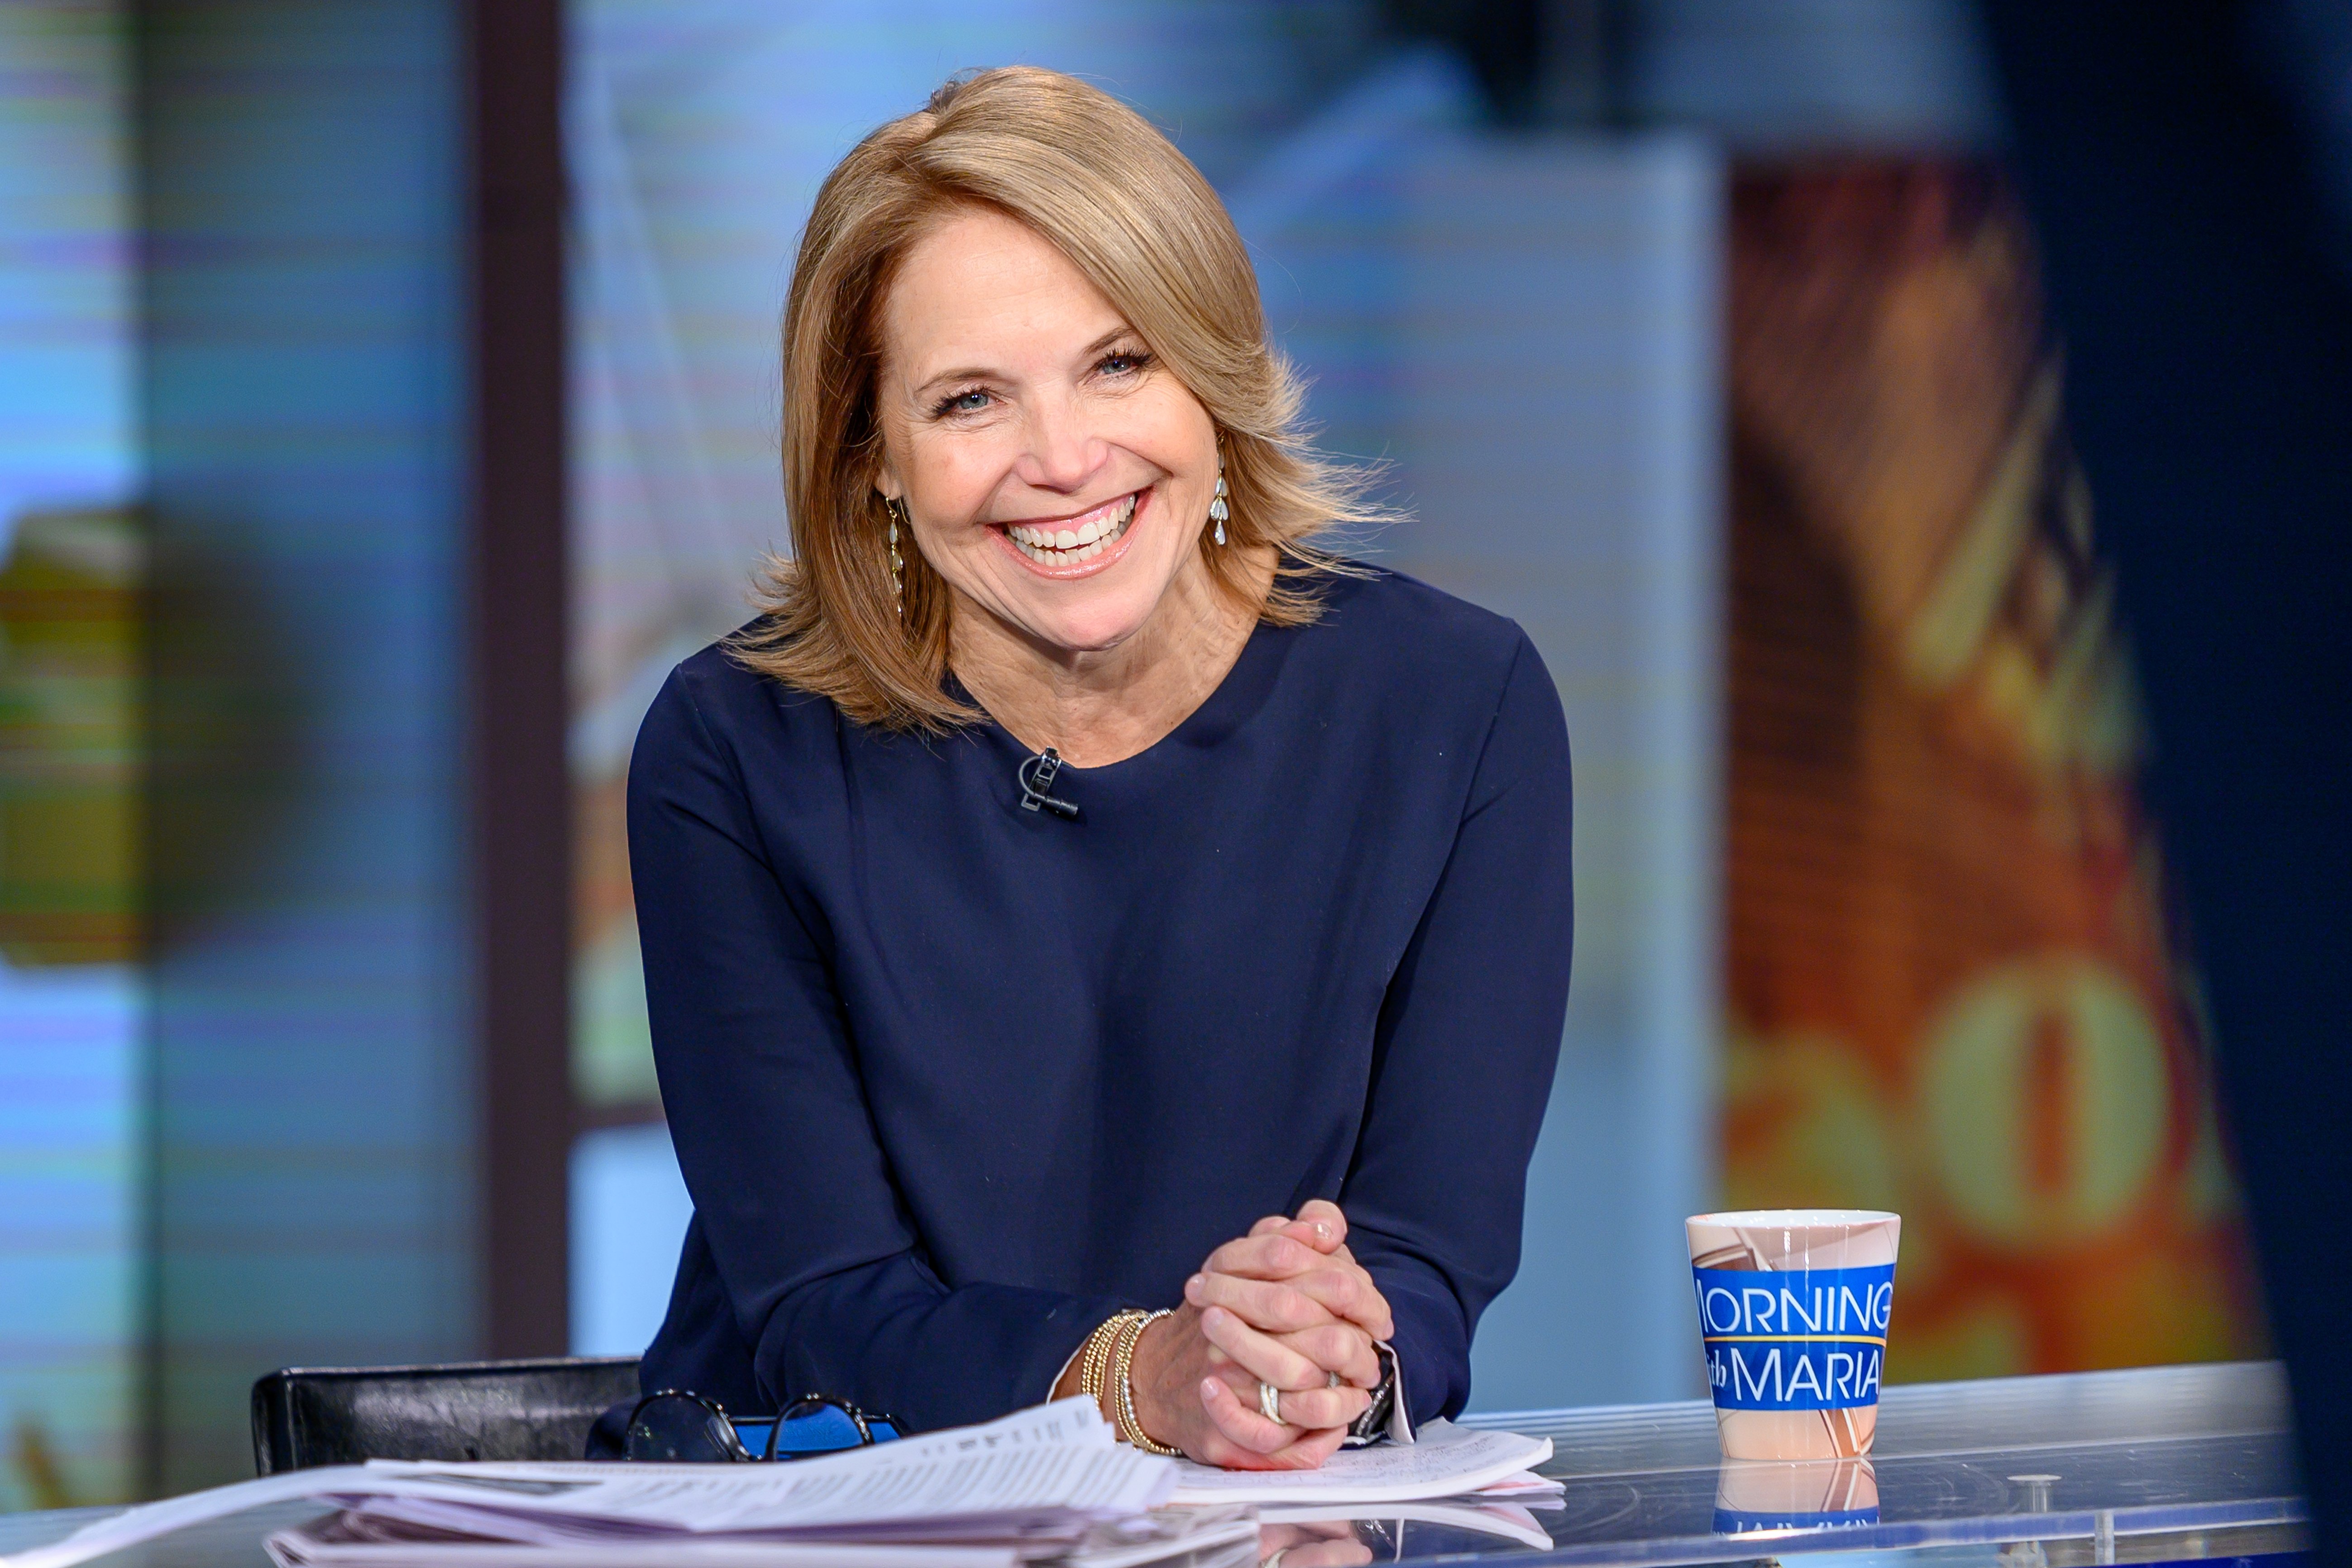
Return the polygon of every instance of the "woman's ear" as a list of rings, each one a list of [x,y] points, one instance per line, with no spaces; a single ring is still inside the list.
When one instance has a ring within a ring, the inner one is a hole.
[[[905,493],[905,487],[894,465],[886,454],[879,458],[869,481],[873,489],[887,502],[902,499]]]

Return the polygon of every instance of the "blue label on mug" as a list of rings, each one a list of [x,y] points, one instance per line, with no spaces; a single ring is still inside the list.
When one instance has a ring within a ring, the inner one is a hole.
[[[1894,1265],[1850,1268],[1777,1271],[1697,1268],[1692,1270],[1713,1396],[1717,1408],[1747,1410],[1820,1410],[1874,1405],[1877,1401],[1893,1290]]]

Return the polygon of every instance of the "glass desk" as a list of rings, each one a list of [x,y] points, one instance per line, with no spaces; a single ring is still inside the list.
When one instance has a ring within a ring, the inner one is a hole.
[[[1876,1568],[1899,1555],[1903,1568],[2045,1568],[2235,1558],[2274,1568],[2308,1550],[2283,1377],[2272,1363],[2242,1363],[1890,1387],[1884,1395],[1876,1447],[1865,1475],[1798,1474],[1793,1467],[1728,1468],[1718,1458],[1712,1409],[1703,1403],[1498,1414],[1465,1421],[1552,1437],[1556,1455],[1545,1470],[1566,1487],[1556,1505],[1497,1511],[1466,1504],[1286,1510],[1265,1522],[1256,1556],[1272,1568],[1357,1568],[1375,1563],[1475,1557],[1530,1568],[1548,1563],[1659,1565],[1793,1561],[1836,1553],[1818,1568]],[[103,1561],[110,1564],[257,1565],[262,1535],[320,1510],[298,1507],[258,1510]],[[0,1516],[0,1554],[58,1539],[102,1510]],[[1835,1522],[1790,1523],[1807,1513],[1835,1515]]]
[[[1556,1455],[1544,1472],[1566,1483],[1559,1510],[1532,1512],[1553,1545],[1517,1549],[1531,1562],[1666,1565],[1836,1552],[1901,1552],[1915,1563],[1999,1563],[2005,1568],[2267,1556],[2308,1547],[2284,1375],[2274,1363],[2233,1363],[1886,1388],[1867,1481],[1823,1474],[1831,1468],[1733,1465],[1719,1458],[1712,1407],[1703,1403],[1470,1416],[1465,1422],[1551,1436]],[[1406,1524],[1404,1556],[1494,1549],[1463,1534],[1443,1542]],[[1792,1500],[1843,1519],[1790,1528]]]

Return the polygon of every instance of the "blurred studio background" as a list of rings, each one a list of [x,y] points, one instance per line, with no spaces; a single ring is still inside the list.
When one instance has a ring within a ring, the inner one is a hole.
[[[1357,547],[1522,622],[1558,678],[1576,749],[1579,954],[1557,1089],[1531,1178],[1523,1272],[1480,1328],[1474,1408],[1660,1400],[1700,1394],[1678,1221],[1719,1205],[1885,1205],[1906,1215],[1896,1381],[2258,1355],[2264,1335],[2210,1083],[2195,955],[2171,910],[2162,831],[2139,803],[2142,727],[2092,494],[2069,450],[2064,346],[2049,326],[1984,42],[1960,0],[593,0],[475,9],[450,0],[0,0],[0,1509],[117,1500],[248,1475],[246,1387],[274,1366],[640,1350],[659,1319],[687,1211],[653,1079],[620,808],[635,726],[671,664],[744,619],[752,564],[780,540],[775,338],[791,254],[819,179],[856,138],[962,67],[1028,60],[1086,75],[1162,124],[1224,195],[1330,449],[1385,464],[1384,492],[1413,516]]]

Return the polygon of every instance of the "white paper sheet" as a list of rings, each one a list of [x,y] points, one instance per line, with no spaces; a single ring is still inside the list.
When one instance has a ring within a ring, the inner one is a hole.
[[[1021,1557],[1010,1547],[866,1546],[803,1542],[680,1540],[673,1537],[542,1545],[499,1542],[319,1540],[304,1530],[273,1533],[264,1543],[272,1561],[281,1568],[1019,1568]]]
[[[616,1540],[448,1540],[446,1531],[476,1529],[485,1521],[412,1499],[383,1499],[269,1537],[265,1545],[278,1568],[1018,1568],[1039,1554],[1028,1543],[1013,1546],[892,1545],[877,1546],[736,1538],[686,1538],[668,1533]],[[1139,1568],[1181,1554],[1202,1563],[1201,1554],[1221,1547],[1245,1546],[1234,1568],[1255,1568],[1255,1515],[1250,1510],[1170,1509],[1097,1525],[1079,1537],[1050,1546],[1058,1568]],[[585,1532],[584,1521],[560,1522]]]
[[[962,1521],[1050,1512],[1105,1518],[1139,1512],[1165,1501],[1173,1481],[1173,1462],[1127,1448],[1034,1445],[921,1460],[879,1462],[880,1448],[820,1460],[729,1467],[373,1464],[362,1485],[327,1489],[311,1495],[430,1497],[530,1514],[612,1521],[698,1533],[824,1531],[838,1537],[915,1521]]]
[[[1137,1515],[1165,1501],[1173,1482],[1172,1462],[1116,1445],[1090,1402],[1078,1399],[1016,1413],[1002,1421],[786,1465],[451,1464],[385,1462],[289,1472],[126,1510],[51,1545],[2,1560],[5,1568],[65,1568],[123,1547],[259,1506],[314,1497],[354,1503],[372,1498],[396,1498],[496,1513],[509,1520],[589,1524],[588,1537],[757,1531],[772,1534],[821,1533],[833,1542],[918,1541],[968,1544],[1014,1542],[1042,1533],[1075,1540],[1090,1521]],[[559,1537],[576,1544],[583,1536],[566,1531]]]
[[[1022,1412],[1002,1421],[788,1465],[449,1464],[390,1462],[292,1472],[129,1510],[54,1544],[0,1561],[0,1568],[63,1568],[208,1521],[291,1500],[324,1499],[350,1506],[394,1499],[416,1520],[477,1521],[485,1534],[533,1548],[667,1541],[675,1545],[755,1532],[770,1544],[1011,1548],[1024,1558],[1076,1545],[1094,1523],[1134,1518],[1161,1504],[1361,1503],[1416,1501],[1457,1495],[1511,1479],[1550,1457],[1549,1441],[1430,1423],[1414,1444],[1340,1452],[1316,1472],[1227,1472],[1151,1456],[1115,1444],[1092,1404],[1078,1399]]]
[[[1472,1431],[1436,1420],[1419,1427],[1415,1443],[1340,1450],[1317,1470],[1262,1471],[1223,1470],[1179,1459],[1177,1486],[1171,1500],[1176,1503],[1318,1503],[1339,1504],[1411,1501],[1458,1496],[1517,1475],[1550,1459],[1551,1441],[1507,1432]]]

